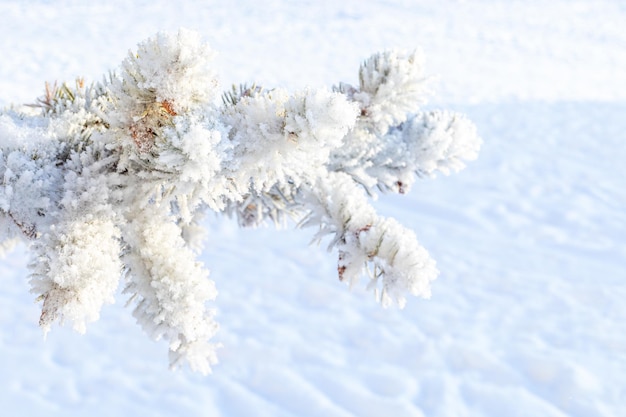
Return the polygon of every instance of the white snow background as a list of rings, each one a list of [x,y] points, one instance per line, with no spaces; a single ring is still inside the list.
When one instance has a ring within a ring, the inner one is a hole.
[[[209,377],[167,369],[167,345],[150,341],[135,323],[121,296],[83,336],[56,326],[45,341],[37,325],[39,309],[28,289],[25,247],[20,247],[0,263],[0,415],[5,416],[367,416],[494,416],[624,416],[626,408],[626,4],[618,0],[490,1],[328,0],[306,1],[44,1],[0,1],[0,106],[32,102],[42,93],[44,81],[72,81],[77,75],[95,81],[118,64],[137,43],[160,30],[195,29],[219,52],[217,63],[224,90],[243,81],[290,88],[330,86],[341,81],[356,83],[359,63],[374,52],[390,48],[424,48],[428,72],[440,78],[430,106],[465,112],[477,125],[484,142],[479,159],[459,174],[419,181],[408,196],[382,196],[376,207],[414,230],[441,270],[430,300],[410,299],[405,310],[381,308],[363,288],[350,291],[336,279],[336,255],[308,243],[314,230],[239,230],[233,221],[220,217],[206,219],[210,231],[203,257],[218,287],[220,362]]]

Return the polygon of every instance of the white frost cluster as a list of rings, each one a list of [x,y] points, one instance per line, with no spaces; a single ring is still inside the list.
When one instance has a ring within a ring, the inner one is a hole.
[[[281,224],[291,217],[298,225],[319,227],[316,239],[331,235],[330,249],[338,249],[338,278],[354,286],[369,271],[370,285],[383,305],[405,305],[405,295],[430,296],[430,282],[438,276],[435,263],[413,234],[393,219],[379,216],[367,200],[376,190],[406,192],[416,177],[460,170],[464,161],[476,158],[481,143],[473,124],[463,116],[445,111],[420,112],[426,90],[421,55],[390,51],[372,56],[360,67],[358,88],[343,83],[333,90],[305,90],[293,93],[244,86],[223,96],[223,106],[215,103],[219,88],[212,65],[213,53],[196,33],[182,30],[175,34],[160,34],[141,43],[107,81],[88,87],[79,79],[75,86],[47,87],[45,96],[38,101],[39,112],[6,110],[0,116],[0,249],[7,250],[19,239],[31,246],[31,289],[43,306],[39,324],[47,331],[53,323],[70,322],[77,331],[84,332],[89,321],[97,320],[103,304],[113,302],[120,279],[138,322],[150,337],[168,341],[171,366],[185,364],[206,374],[216,361],[216,345],[209,341],[219,328],[208,304],[218,294],[206,268],[197,260],[199,220],[207,209],[235,216],[243,226],[255,226],[269,219]]]
[[[464,115],[447,111],[419,111],[428,90],[428,83],[423,71],[423,58],[419,53],[386,52],[374,55],[361,65],[359,88],[341,82],[335,90],[341,92],[359,105],[360,113],[355,128],[350,131],[344,141],[344,147],[331,154],[330,169],[348,173],[373,194],[376,189],[403,193],[408,192],[416,176],[430,176],[437,171],[447,174],[462,169],[464,165],[463,160],[472,160],[476,158],[482,142],[478,136],[474,125]]]

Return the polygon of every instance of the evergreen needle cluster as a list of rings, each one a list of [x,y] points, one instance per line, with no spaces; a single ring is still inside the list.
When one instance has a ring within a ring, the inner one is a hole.
[[[208,305],[218,294],[206,268],[197,260],[200,215],[208,210],[237,217],[241,226],[255,226],[269,220],[280,224],[291,218],[300,226],[316,226],[315,240],[330,236],[330,248],[338,250],[338,278],[354,286],[369,269],[369,284],[383,305],[404,305],[406,294],[429,297],[430,283],[438,274],[434,261],[412,233],[392,218],[380,217],[368,201],[380,191],[407,193],[416,178],[463,169],[463,161],[476,158],[481,144],[474,125],[462,115],[446,111],[421,112],[427,87],[420,54],[391,51],[372,55],[360,68],[357,87],[342,83],[332,89],[296,91],[242,86],[223,95],[219,106],[219,87],[212,65],[213,52],[196,33],[182,30],[174,34],[161,33],[145,41],[125,59],[116,75],[88,88],[81,79],[73,86],[47,86],[45,96],[29,111],[7,110],[0,113],[0,236],[4,250],[21,240],[30,247],[30,288],[42,305],[40,324],[47,332],[53,323],[70,322],[76,330],[83,332],[87,322],[97,320],[103,304],[112,302],[120,280],[139,323],[152,338],[168,340],[171,366],[187,363],[192,369],[207,373],[216,361],[216,346],[209,341],[219,328]]]

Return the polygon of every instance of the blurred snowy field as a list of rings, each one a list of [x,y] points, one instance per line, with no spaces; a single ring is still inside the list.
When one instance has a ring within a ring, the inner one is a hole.
[[[218,51],[217,65],[225,90],[233,83],[248,82],[292,88],[329,86],[340,81],[355,82],[359,63],[373,52],[394,47],[424,49],[428,72],[439,77],[430,105],[465,112],[477,125],[484,142],[480,157],[459,174],[419,182],[408,196],[381,196],[377,208],[415,230],[419,239],[437,261],[441,273],[430,300],[410,299],[405,310],[382,309],[362,287],[350,291],[336,280],[336,255],[308,244],[313,230],[241,230],[222,217],[206,218],[210,232],[203,257],[218,288],[220,362],[209,377],[167,370],[167,347],[144,336],[120,297],[82,337],[66,328],[54,328],[45,342],[37,326],[38,306],[28,292],[26,248],[20,247],[0,263],[0,403],[2,415],[91,416],[130,415],[183,416],[621,416],[626,408],[626,46],[626,5],[619,1],[352,1],[162,1],[0,1],[0,106],[34,101],[41,93],[44,81],[98,78],[115,67],[138,42],[160,30],[195,29]]]

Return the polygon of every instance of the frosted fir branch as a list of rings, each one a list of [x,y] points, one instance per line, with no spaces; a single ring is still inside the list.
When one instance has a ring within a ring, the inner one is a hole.
[[[406,301],[404,294],[408,293],[415,296],[430,297],[430,283],[438,274],[434,261],[418,242],[414,233],[400,225],[397,221],[379,216],[368,202],[363,190],[348,175],[341,173],[332,173],[327,177],[319,179],[317,183],[307,191],[307,201],[312,210],[302,226],[320,225],[320,230],[315,239],[320,239],[325,235],[333,235],[328,250],[336,247],[339,253],[338,272],[339,279],[353,287],[368,268],[374,272],[370,275],[371,281],[368,285],[368,289],[380,289],[380,302],[386,307],[394,303],[403,308]]]
[[[341,82],[335,89],[357,104],[361,110],[354,127],[344,140],[344,146],[330,154],[329,170],[347,172],[373,196],[377,190],[407,193],[416,177],[431,176],[437,171],[447,174],[464,168],[465,162],[476,158],[482,142],[473,123],[463,115],[446,111],[422,111],[421,106],[425,103],[428,90],[428,81],[423,72],[423,58],[421,53],[408,53],[389,51],[374,55],[364,62],[359,71],[359,88]]]
[[[252,189],[249,193],[245,195],[241,201],[230,201],[226,207],[225,211],[229,216],[237,218],[238,222],[241,227],[256,227],[267,222],[269,220],[277,227],[286,225],[288,220],[298,221],[305,213],[304,208],[301,203],[297,202],[297,198],[298,188],[292,184],[288,183],[281,185],[275,185],[267,191],[257,192]]]
[[[406,159],[388,165],[391,167],[406,166],[411,168],[418,176],[430,176],[437,171],[448,174],[452,171],[457,172],[465,167],[464,161],[476,160],[481,145],[481,141],[477,134],[475,125],[467,119],[464,115],[446,111],[433,111],[420,114],[414,117],[394,131],[390,132],[391,135],[401,134],[407,149]]]
[[[109,171],[116,158],[104,157],[102,152],[96,152],[88,145],[83,153],[71,152],[64,162],[66,172],[58,192],[59,198],[54,206],[49,209],[44,217],[49,219],[50,224],[41,228],[40,235],[32,244],[33,257],[31,261],[31,291],[43,302],[40,323],[45,332],[49,331],[52,323],[70,321],[78,332],[85,333],[87,322],[97,320],[103,304],[114,302],[113,295],[117,287],[122,268],[120,257],[120,232],[116,213],[109,201]]]
[[[233,155],[234,163],[227,174],[239,190],[246,190],[251,187],[258,192],[267,191],[276,184],[282,185],[293,183],[297,187],[301,181],[311,175],[315,176],[318,169],[322,168],[328,159],[330,152],[341,145],[346,134],[353,127],[356,116],[356,108],[341,95],[323,90],[307,90],[290,95],[286,90],[276,89],[259,95],[244,97],[234,105],[225,108],[222,122],[229,127],[228,137],[233,145]]]
[[[129,249],[123,259],[128,268],[128,281],[123,293],[130,294],[135,306],[133,314],[146,333],[155,340],[163,338],[168,341],[170,350],[170,363],[173,368],[185,362],[193,369],[207,374],[216,361],[215,350],[217,346],[207,342],[218,330],[218,324],[213,320],[214,312],[204,306],[206,302],[214,300],[217,294],[214,282],[208,279],[208,271],[198,263],[192,250],[186,245],[179,227],[166,219],[160,218],[158,211],[146,209],[125,228],[126,243]],[[178,256],[171,256],[175,252]]]
[[[66,154],[67,145],[54,137],[54,132],[50,132],[47,120],[33,120],[16,113],[7,113],[0,116],[0,138],[4,146],[0,152],[0,177],[2,181],[0,188],[0,216],[4,217],[8,226],[4,231],[7,237],[19,235],[26,239],[32,239],[40,236],[40,230],[46,227],[45,213],[54,208],[53,198],[58,195],[63,173],[59,166],[64,161],[58,157]]]
[[[83,333],[88,322],[96,320],[103,305],[110,302],[120,279],[139,324],[150,337],[168,341],[171,367],[186,365],[206,374],[217,361],[217,345],[210,342],[218,328],[211,305],[218,294],[206,268],[196,258],[201,248],[200,218],[206,210],[236,216],[241,226],[256,226],[268,220],[282,226],[291,218],[299,225],[319,227],[315,240],[330,236],[330,249],[338,251],[338,277],[353,286],[370,270],[370,284],[383,306],[405,304],[407,295],[429,297],[431,281],[438,275],[435,264],[414,234],[393,219],[380,216],[368,202],[377,189],[405,193],[416,178],[458,170],[477,155],[481,143],[474,125],[462,115],[444,111],[422,112],[427,85],[420,54],[389,51],[371,56],[360,68],[358,87],[341,84],[332,91],[307,89],[292,93],[285,90],[242,86],[224,94],[222,107],[215,103],[219,90],[212,62],[214,54],[196,33],[184,30],[174,34],[161,33],[141,43],[105,81],[87,87],[82,79],[74,85],[49,86],[37,105],[40,110],[0,112],[0,249],[6,249],[18,238],[31,249],[31,290],[42,304],[40,324],[47,332],[53,324],[68,322]]]
[[[105,84],[95,83],[87,86],[83,78],[77,78],[73,87],[64,82],[59,88],[56,82],[52,85],[46,82],[44,95],[37,99],[37,103],[28,105],[26,107],[39,108],[43,117],[51,124],[50,130],[55,130],[64,136],[64,142],[71,146],[67,149],[83,146],[90,141],[90,138],[94,131],[103,131],[109,127],[102,117],[105,108],[108,104],[108,92]]]
[[[370,157],[366,158],[365,167],[360,175],[367,178],[370,184],[374,184],[381,190],[388,190],[403,194],[409,191],[416,178],[423,177],[433,177],[437,171],[447,175],[465,168],[465,161],[476,160],[482,141],[478,136],[475,125],[462,114],[445,111],[430,111],[416,114],[400,125],[391,129],[380,139],[381,150]]]
[[[242,199],[230,199],[227,212],[236,214],[242,226],[257,226],[269,218],[276,224],[283,224],[286,219],[299,217],[307,211],[297,200],[298,189],[303,182],[309,182],[323,170],[331,152],[342,144],[346,134],[355,124],[357,109],[341,95],[323,90],[298,92],[290,96],[286,91],[279,89],[242,96],[233,104],[224,109],[223,123],[231,127],[228,136],[233,146],[232,155],[235,163],[229,169],[227,174],[236,190],[242,190]]]
[[[75,330],[81,333],[86,332],[86,322],[97,321],[103,304],[115,302],[113,296],[118,285],[121,269],[119,241],[119,230],[112,220],[104,218],[90,218],[81,222],[76,219],[60,223],[52,228],[31,246],[33,257],[30,264],[31,272],[31,292],[38,295],[37,299],[42,302],[42,310],[39,323],[47,334],[54,322],[71,322]],[[99,257],[93,257],[94,253],[98,253]]]
[[[50,84],[49,82],[45,82],[45,91],[44,95],[37,99],[36,103],[27,105],[27,106],[41,109],[45,113],[58,113],[63,111],[58,107],[63,106],[68,102],[72,102],[75,98],[75,94],[69,86],[65,83],[58,87],[57,82]],[[76,80],[76,87],[80,88],[84,87],[84,80],[80,78]]]
[[[236,105],[242,98],[247,97],[254,97],[262,94],[264,90],[262,86],[257,86],[255,83],[250,86],[246,84],[241,84],[237,86],[233,84],[230,91],[227,91],[222,94],[222,102],[225,107],[232,106]]]
[[[341,83],[334,89],[341,92],[359,104],[361,117],[359,122],[366,124],[368,128],[379,134],[384,134],[389,128],[405,121],[410,113],[416,111],[420,105],[425,104],[429,91],[429,81],[424,72],[423,55],[421,51],[415,51],[411,53],[393,50],[375,54],[363,62],[359,70],[359,85],[357,89],[346,83]]]
[[[218,82],[212,64],[215,54],[206,43],[202,42],[199,33],[181,29],[177,34],[159,33],[154,37],[140,43],[136,51],[130,51],[127,58],[122,63],[121,77],[113,80],[111,88],[113,96],[120,101],[126,101],[120,107],[131,113],[131,117],[141,116],[143,109],[153,103],[169,103],[172,112],[181,113],[200,104],[212,101],[217,95]]]

